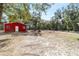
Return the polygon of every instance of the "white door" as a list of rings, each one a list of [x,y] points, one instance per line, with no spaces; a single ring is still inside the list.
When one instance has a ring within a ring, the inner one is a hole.
[[[19,32],[19,27],[17,26],[15,26],[15,32]]]

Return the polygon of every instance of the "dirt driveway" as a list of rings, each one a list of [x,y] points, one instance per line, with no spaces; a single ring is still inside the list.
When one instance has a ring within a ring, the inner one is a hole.
[[[79,34],[75,33],[64,32],[58,31],[53,32],[55,31],[43,31],[41,32],[41,36],[39,36],[31,35],[35,32],[30,32],[30,31],[27,33],[6,33],[8,34],[3,33],[2,36],[0,33],[0,55],[13,56],[74,56],[72,55],[77,56],[79,56],[79,52],[78,54],[79,50]]]

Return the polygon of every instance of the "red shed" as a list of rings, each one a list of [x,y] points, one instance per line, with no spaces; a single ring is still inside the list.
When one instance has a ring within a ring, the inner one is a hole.
[[[4,32],[26,32],[27,31],[26,26],[27,25],[20,23],[16,22],[14,23],[8,23],[4,24]]]

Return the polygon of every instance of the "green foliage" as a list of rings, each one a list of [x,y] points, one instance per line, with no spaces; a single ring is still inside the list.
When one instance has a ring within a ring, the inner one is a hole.
[[[27,4],[21,3],[23,4],[17,3],[19,4],[0,4],[0,16],[2,16],[2,12],[5,12],[9,17],[9,21],[12,22],[20,22],[29,23],[27,22],[31,21],[33,26],[32,29],[36,29],[34,30],[39,29],[45,30],[43,29],[47,30],[45,29],[50,30],[61,30],[74,31],[79,30],[79,25],[78,27],[79,19],[79,4],[75,3],[76,4],[69,4],[66,8],[60,9],[58,9],[55,13],[53,17],[52,15],[51,21],[47,21],[45,22],[41,19],[42,13],[45,13],[46,15],[46,11],[50,8],[52,4],[44,3],[37,3],[33,4],[33,3],[28,4],[26,3]]]
[[[4,11],[8,16],[12,16],[12,18],[9,18],[10,22],[17,22],[15,21],[20,22],[27,22],[31,17],[28,7],[28,4],[23,4],[17,3],[19,4],[4,4]]]
[[[46,10],[50,8],[52,4],[42,3],[38,3],[34,4],[31,4],[31,8],[29,8],[33,11],[32,14],[33,17],[32,18],[33,22],[32,20],[35,30],[38,29],[39,30],[43,28],[43,25],[41,23],[41,19],[42,13],[45,13],[46,15]]]
[[[3,3],[0,3],[0,23],[1,21],[2,15],[3,7]]]
[[[73,30],[73,31],[79,30],[78,25],[77,23],[79,23],[79,4],[69,4],[66,8],[63,9],[63,10],[58,9],[58,10],[55,12],[54,16],[52,17],[52,20],[56,20],[52,22],[55,23],[55,25],[56,27],[52,27],[59,30],[68,30],[68,31],[72,31]],[[54,19],[53,19],[54,18]]]

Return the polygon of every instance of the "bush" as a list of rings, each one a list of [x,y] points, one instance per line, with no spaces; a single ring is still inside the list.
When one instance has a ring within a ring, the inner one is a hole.
[[[3,30],[3,26],[4,25],[0,24],[0,30]]]

